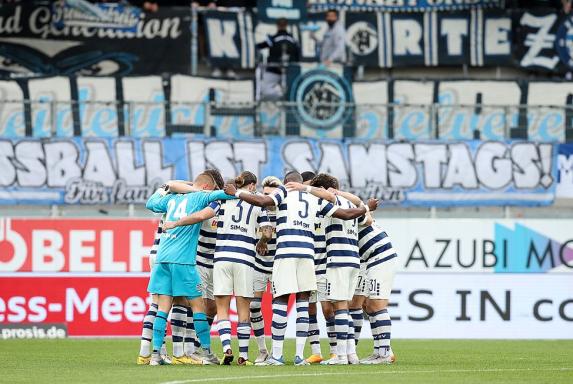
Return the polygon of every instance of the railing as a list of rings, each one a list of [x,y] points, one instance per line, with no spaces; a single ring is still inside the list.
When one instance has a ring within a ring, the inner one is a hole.
[[[1,103],[0,114],[0,136],[11,138],[31,136],[36,137],[59,137],[82,136],[105,137],[129,136],[144,137],[160,137],[181,134],[245,138],[269,135],[287,135],[307,137],[330,137],[334,138],[353,137],[365,139],[423,140],[437,139],[456,140],[478,139],[482,140],[525,139],[541,141],[573,141],[573,106],[493,105],[399,104],[369,104],[312,102],[306,103],[280,102],[247,102],[243,103],[203,102],[188,103],[184,102],[54,101],[7,100]]]

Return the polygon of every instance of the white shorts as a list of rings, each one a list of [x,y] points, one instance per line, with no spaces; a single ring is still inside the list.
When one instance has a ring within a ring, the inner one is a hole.
[[[364,263],[361,263],[357,284],[354,294],[356,296],[368,296],[367,284],[366,271],[366,267]]]
[[[338,267],[334,268],[327,268],[326,275],[326,283],[327,299],[330,301],[348,301],[352,300],[357,284],[359,273],[359,268],[345,267]]]
[[[317,288],[314,263],[314,259],[302,258],[284,258],[282,259],[275,259],[273,266],[272,281],[272,288],[273,296],[276,297],[294,293],[315,291]]]
[[[372,267],[366,270],[367,297],[370,299],[381,299],[388,300],[390,297],[394,278],[398,264],[398,258],[395,257],[385,262]]]
[[[241,297],[254,297],[254,269],[251,267],[242,263],[226,261],[214,262],[213,276],[214,294],[216,296],[228,296],[233,295]]]
[[[213,268],[209,268],[197,266],[198,271],[201,279],[201,286],[202,298],[207,299],[214,300],[213,287]]]
[[[254,273],[254,291],[257,292],[266,292],[268,282],[272,284],[272,278],[271,280],[272,274],[270,273],[264,273],[257,270],[255,270]]]
[[[314,303],[328,301],[327,294],[327,285],[326,276],[327,275],[324,274],[317,276],[317,290],[313,292],[310,296],[309,302]]]

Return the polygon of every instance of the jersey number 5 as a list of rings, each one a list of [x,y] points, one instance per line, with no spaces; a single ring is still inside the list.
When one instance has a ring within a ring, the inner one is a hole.
[[[308,216],[309,203],[303,198],[303,194],[300,190],[299,193],[299,201],[302,203],[304,203],[304,212],[303,210],[299,210],[299,214],[300,218],[307,218]]]

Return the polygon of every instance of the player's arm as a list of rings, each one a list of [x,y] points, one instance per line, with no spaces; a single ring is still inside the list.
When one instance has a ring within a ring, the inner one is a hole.
[[[285,185],[287,190],[304,191],[310,193],[315,196],[322,199],[326,200],[332,203],[336,203],[336,198],[335,194],[326,190],[322,188],[318,188],[310,186],[295,182],[290,182]]]
[[[363,204],[357,208],[345,208],[347,209],[340,208],[332,213],[332,217],[338,218],[344,220],[350,220],[358,218],[364,215],[369,211],[373,211],[377,208],[378,200],[376,199],[369,199],[367,205]]]
[[[223,190],[217,190],[209,192],[208,197],[208,203],[211,203],[217,200],[230,200],[238,198],[232,194],[225,193],[225,191]]]
[[[343,197],[350,201],[352,203],[357,206],[359,206],[363,203],[361,199],[357,196],[349,192],[337,190],[333,188],[329,188],[329,192],[333,193],[334,195],[338,195]]]
[[[372,224],[374,221],[370,212],[367,213],[367,214],[359,218],[359,220],[358,224],[361,226],[367,226],[365,227],[372,225]]]
[[[171,180],[166,183],[166,184],[169,188],[169,192],[176,193],[180,193],[184,194],[187,193],[198,192],[202,190],[193,186],[192,183],[187,182],[178,180]]]
[[[195,212],[176,221],[164,222],[163,227],[163,231],[167,230],[175,228],[175,227],[191,225],[207,220],[215,216],[217,212],[213,208],[209,206],[199,211]]]
[[[168,195],[168,186],[164,185],[157,190],[148,200],[146,203],[146,208],[156,213],[165,213],[167,210],[167,204],[173,195]]]
[[[261,237],[257,243],[256,248],[258,254],[261,255],[265,255],[268,251],[268,246],[267,244],[270,239],[271,241],[272,235],[272,226],[268,226],[266,225],[261,227]]]
[[[240,191],[237,195],[237,190],[235,186],[231,184],[227,184],[224,188],[224,192],[228,195],[233,195],[242,200],[255,206],[264,207],[268,207],[278,205],[272,197],[264,195],[258,195],[252,194],[244,191]]]

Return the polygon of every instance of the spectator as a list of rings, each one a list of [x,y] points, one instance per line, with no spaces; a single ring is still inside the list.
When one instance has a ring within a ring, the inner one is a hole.
[[[269,49],[269,55],[267,61],[269,64],[262,75],[261,88],[261,97],[264,99],[278,99],[282,97],[283,93],[281,86],[282,75],[284,71],[283,67],[292,62],[296,62],[300,61],[300,48],[298,43],[293,36],[287,31],[288,23],[286,19],[282,18],[277,20],[277,30],[276,34],[272,36],[268,36],[264,42],[257,44],[257,49]]]
[[[344,64],[346,61],[345,30],[345,29],[341,22],[338,19],[338,12],[333,9],[327,11],[326,16],[326,21],[328,25],[328,29],[320,45],[320,60],[323,64],[328,65],[332,63],[337,63]]]

